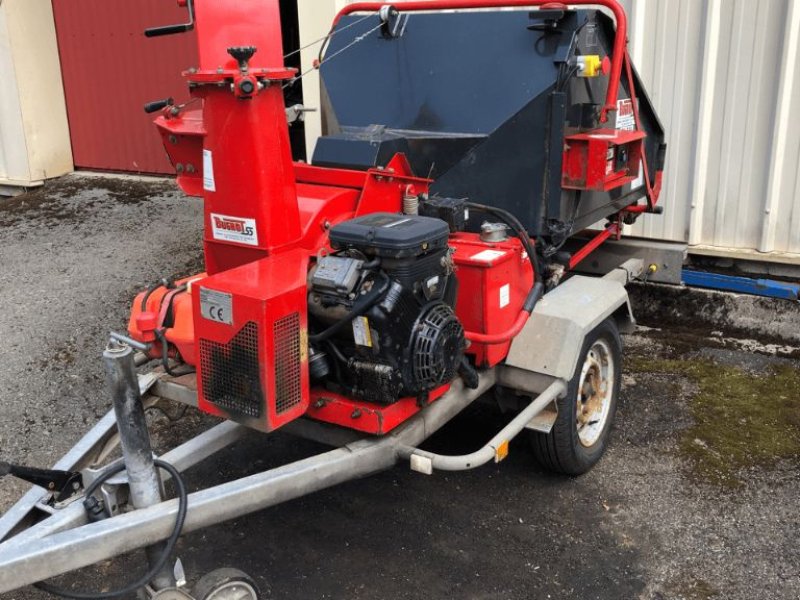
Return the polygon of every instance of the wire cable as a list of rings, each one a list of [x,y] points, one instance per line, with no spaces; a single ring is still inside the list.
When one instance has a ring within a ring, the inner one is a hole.
[[[188,492],[184,481],[179,471],[172,465],[159,459],[154,459],[155,466],[168,472],[175,483],[179,501],[178,510],[174,527],[158,559],[144,575],[121,589],[107,592],[75,592],[56,587],[44,582],[39,582],[33,585],[37,588],[54,595],[75,600],[101,600],[118,597],[134,593],[151,582],[167,563],[174,549],[183,528],[188,508]],[[87,500],[105,481],[123,470],[126,466],[122,463],[108,468],[86,489],[85,496]]]
[[[293,85],[304,77],[312,72],[320,69],[325,64],[337,56],[364,40],[371,34],[377,31],[385,25],[381,20],[381,23],[360,35],[355,37],[352,42],[330,55],[325,57],[324,60],[318,60],[315,65],[290,80],[281,87],[285,89]]]
[[[284,60],[292,56],[321,42],[327,42],[336,35],[374,16],[373,14],[369,14],[339,29],[332,29],[324,36],[292,51],[283,56]]]

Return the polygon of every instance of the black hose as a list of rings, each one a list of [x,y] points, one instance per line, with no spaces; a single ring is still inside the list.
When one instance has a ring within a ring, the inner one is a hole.
[[[100,600],[118,597],[134,593],[151,582],[167,563],[174,549],[183,528],[188,508],[188,495],[185,483],[181,475],[175,467],[164,461],[155,458],[154,462],[155,466],[168,472],[174,480],[179,500],[178,512],[173,530],[161,554],[155,564],[142,577],[118,590],[107,592],[75,592],[58,588],[43,582],[33,584],[37,588],[54,595],[75,600]],[[88,499],[97,489],[101,485],[111,477],[124,470],[125,465],[121,463],[107,469],[87,488],[84,496]]]
[[[155,334],[162,345],[162,354],[161,358],[162,366],[165,372],[172,377],[178,377],[195,372],[195,369],[191,369],[181,372],[176,371],[170,367],[168,353],[169,345],[165,335],[165,329],[156,329]]]
[[[364,314],[377,303],[381,301],[386,292],[388,291],[390,283],[389,278],[381,272],[384,282],[377,290],[375,287],[366,294],[360,297],[355,301],[352,309],[341,319],[323,331],[319,333],[309,336],[309,342],[316,344],[325,341],[338,332],[354,319]]]
[[[154,284],[147,288],[146,292],[142,299],[141,304],[141,312],[145,312],[147,307],[146,308],[147,302],[152,294],[155,290],[161,287],[165,287],[168,289],[172,289],[174,286],[174,281],[170,278],[165,277],[158,281],[160,282]]]
[[[503,209],[480,204],[472,202],[468,202],[464,205],[478,211],[490,214],[500,219],[507,224],[520,240],[530,259],[533,265],[534,275],[534,282],[523,304],[522,309],[530,314],[544,293],[544,282],[542,278],[542,266],[536,249],[527,232],[518,219],[511,213]]]
[[[147,303],[152,293],[162,285],[161,283],[157,283],[147,288],[141,302],[141,312],[145,312],[147,309]]]

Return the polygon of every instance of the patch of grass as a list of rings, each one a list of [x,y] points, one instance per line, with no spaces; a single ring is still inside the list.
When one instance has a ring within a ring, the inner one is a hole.
[[[774,367],[765,375],[754,375],[734,367],[718,365],[708,360],[666,360],[632,357],[628,362],[628,369],[632,372],[670,374],[686,377],[698,387],[698,393],[691,399],[690,408],[695,424],[684,432],[679,443],[680,452],[688,460],[692,474],[699,479],[725,487],[738,487],[742,483],[738,476],[740,470],[751,467],[770,467],[780,460],[800,457],[800,369],[790,366]]]

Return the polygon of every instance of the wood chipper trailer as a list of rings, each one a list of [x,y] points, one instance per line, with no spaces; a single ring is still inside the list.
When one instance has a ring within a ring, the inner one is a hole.
[[[657,204],[665,154],[664,133],[628,56],[625,13],[615,0],[575,0],[567,4],[529,0],[443,0],[350,4],[338,15],[314,65],[323,85],[321,110],[325,131],[309,163],[292,161],[288,129],[307,109],[285,103],[285,92],[304,75],[284,66],[278,0],[183,0],[190,22],[147,31],[148,37],[196,30],[200,65],[184,72],[193,100],[179,107],[168,100],[149,103],[183,191],[203,198],[205,272],[180,281],[159,281],[135,298],[127,333],[113,333],[104,357],[114,408],[51,470],[2,464],[2,471],[36,484],[0,521],[0,593],[32,584],[69,597],[111,597],[144,588],[152,598],[191,598],[169,561],[177,536],[406,462],[418,473],[472,469],[507,456],[510,440],[524,432],[542,465],[570,476],[585,472],[599,460],[607,443],[620,387],[620,331],[634,324],[624,284],[644,274],[642,260],[622,260],[602,278],[576,274],[577,268],[642,214],[661,212]],[[326,453],[188,494],[180,473],[234,442],[250,428],[269,433],[277,429],[331,445]],[[419,448],[428,437],[477,399],[497,403],[514,416],[493,438],[468,455],[448,457]],[[42,581],[144,546],[151,570],[119,591],[80,596]],[[143,408],[163,399],[182,402],[225,420],[158,458],[152,453]],[[256,588],[246,575],[226,568],[203,577],[192,593],[196,598],[256,597]],[[165,481],[172,480],[177,498],[165,499]],[[118,445],[123,458],[107,460]]]

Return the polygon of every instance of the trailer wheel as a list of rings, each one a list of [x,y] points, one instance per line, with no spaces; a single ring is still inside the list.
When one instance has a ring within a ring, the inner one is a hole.
[[[254,580],[247,574],[237,569],[231,568],[221,568],[210,572],[202,577],[194,587],[193,596],[196,600],[258,600],[261,596]]]
[[[586,337],[574,375],[569,383],[566,395],[557,401],[558,416],[550,433],[532,432],[532,445],[535,457],[540,464],[551,471],[571,475],[580,475],[590,470],[599,460],[604,453],[615,414],[621,381],[621,364],[622,344],[616,322],[612,316],[600,324]]]

